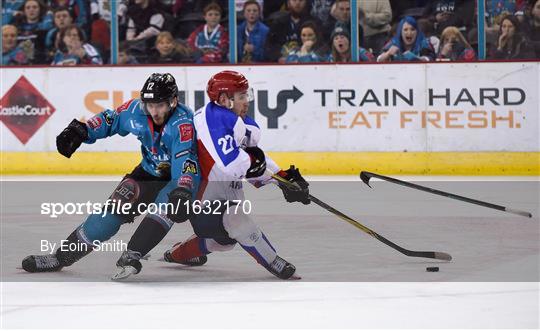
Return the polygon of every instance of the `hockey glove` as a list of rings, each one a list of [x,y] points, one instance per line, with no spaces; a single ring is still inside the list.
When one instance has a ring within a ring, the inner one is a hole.
[[[285,179],[289,182],[296,185],[287,185],[282,183],[278,181],[278,185],[282,191],[286,201],[290,203],[295,202],[300,202],[307,205],[311,203],[309,196],[309,191],[308,187],[309,185],[301,175],[299,169],[296,169],[294,165],[291,165],[289,169],[284,171],[282,170],[278,172],[278,175]]]
[[[247,152],[250,157],[251,161],[251,165],[246,174],[246,178],[252,178],[259,177],[263,175],[266,169],[266,160],[264,152],[260,148],[256,147],[246,147],[244,152]]]
[[[71,123],[56,137],[56,143],[58,152],[68,158],[77,150],[84,141],[88,139],[88,133],[87,129],[86,124],[79,121],[74,118]]]
[[[173,189],[168,195],[169,201],[173,208],[168,208],[168,213],[167,215],[169,219],[176,223],[182,223],[188,220],[192,194],[187,189],[180,187]]]

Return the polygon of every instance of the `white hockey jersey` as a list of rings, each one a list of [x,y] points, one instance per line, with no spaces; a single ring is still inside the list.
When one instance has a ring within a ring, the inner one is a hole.
[[[250,157],[242,148],[257,146],[261,134],[260,129],[256,122],[250,117],[243,119],[232,111],[211,101],[204,107],[196,111],[194,117],[194,125],[197,133],[198,157],[201,169],[201,185],[198,196],[201,200],[243,200],[244,196],[242,188],[242,181],[251,164]],[[249,182],[261,185],[268,183],[271,179],[268,174],[257,178],[250,178]],[[274,173],[280,169],[274,161],[266,156],[267,169]]]

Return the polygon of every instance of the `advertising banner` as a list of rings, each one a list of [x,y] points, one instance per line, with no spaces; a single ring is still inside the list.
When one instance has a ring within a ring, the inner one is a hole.
[[[238,70],[245,74],[254,90],[255,99],[250,108],[250,114],[262,129],[261,147],[275,152],[539,152],[539,62],[524,63],[419,64],[283,66],[197,67],[146,67],[2,68],[2,76],[0,121],[2,121],[2,151],[55,151],[55,136],[74,118],[87,121],[106,108],[116,108],[129,99],[138,97],[139,91],[146,78],[153,72],[170,72],[176,77],[180,92],[180,100],[194,110],[203,106],[208,100],[205,91],[207,80],[215,73],[224,69]],[[83,146],[80,151],[136,151],[140,148],[136,137],[114,138]]]

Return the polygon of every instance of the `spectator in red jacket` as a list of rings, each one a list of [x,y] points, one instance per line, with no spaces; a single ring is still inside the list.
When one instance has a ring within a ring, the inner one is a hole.
[[[222,11],[221,7],[216,3],[211,3],[205,7],[203,11],[206,24],[200,26],[192,32],[188,39],[188,43],[195,53],[197,63],[215,63],[224,62],[228,49],[228,45],[229,41],[228,34],[225,29],[220,23]]]

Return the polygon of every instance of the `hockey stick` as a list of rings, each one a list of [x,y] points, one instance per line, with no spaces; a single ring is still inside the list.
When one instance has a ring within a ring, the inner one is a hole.
[[[419,190],[438,195],[474,204],[518,215],[530,218],[532,217],[532,213],[528,212],[510,208],[470,198],[446,192],[415,184],[389,177],[365,171],[360,172],[360,177],[363,182],[370,187],[369,180],[373,177],[377,178],[396,184]]]
[[[359,229],[378,240],[407,256],[429,258],[447,261],[453,260],[452,259],[451,255],[443,252],[421,251],[412,251],[404,248],[396,244],[363,225],[346,215],[332,207],[310,194],[309,195],[310,200],[321,207],[341,218],[343,220]],[[290,188],[294,188],[298,189],[297,184],[292,183],[276,174],[272,174],[272,177]]]

